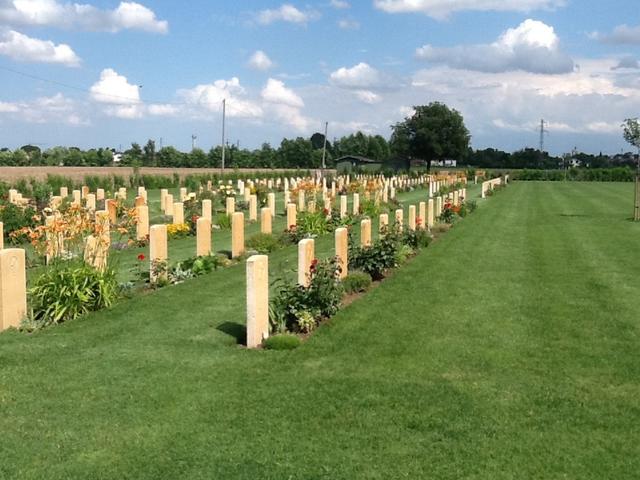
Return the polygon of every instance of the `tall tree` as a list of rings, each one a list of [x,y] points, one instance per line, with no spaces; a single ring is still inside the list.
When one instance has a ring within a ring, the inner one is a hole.
[[[448,107],[444,104],[439,102],[433,102],[428,105],[415,107],[415,113],[403,121],[393,126],[393,132],[391,142],[394,153],[412,158],[425,160],[429,169],[433,160],[454,159],[459,159],[465,155],[469,145],[470,135],[464,123],[462,115],[457,111]]]

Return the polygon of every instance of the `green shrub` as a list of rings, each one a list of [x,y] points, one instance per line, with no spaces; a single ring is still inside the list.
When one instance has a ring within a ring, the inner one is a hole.
[[[264,340],[263,345],[264,348],[270,350],[292,350],[300,346],[301,342],[300,338],[298,336],[290,334],[280,334],[271,336]]]
[[[415,250],[411,246],[403,244],[397,249],[395,257],[395,261],[397,265],[401,265],[405,263],[409,258],[415,254]]]
[[[43,274],[36,279],[33,286],[29,291],[30,303],[32,310],[32,321],[40,327],[69,321],[89,312],[109,307],[114,303],[118,295],[118,283],[115,270],[108,268],[103,272],[84,264],[62,264],[48,267]]]
[[[281,244],[278,239],[274,236],[270,234],[262,233],[256,233],[247,240],[246,245],[248,249],[254,250],[262,254],[267,254],[279,248]]]
[[[401,240],[402,244],[407,245],[414,249],[423,248],[428,247],[432,240],[432,236],[427,231],[422,229],[418,229],[414,230],[407,229],[402,232]]]
[[[231,229],[231,217],[225,213],[218,213],[215,218],[215,223],[220,229],[224,229],[226,230]]]
[[[36,223],[34,216],[36,215],[36,211],[30,206],[24,207],[9,203],[0,204],[0,221],[3,222],[5,235],[8,235],[21,229],[26,227],[31,228],[35,227]],[[13,237],[10,236],[13,242],[22,240],[21,236]]]
[[[372,278],[370,274],[365,272],[355,271],[350,273],[349,273],[347,277],[342,280],[343,288],[347,294],[351,294],[363,292],[367,290],[370,286],[372,282]]]
[[[344,292],[339,276],[340,270],[336,258],[332,259],[319,262],[314,260],[310,269],[310,283],[308,287],[303,286],[296,283],[288,283],[281,280],[277,282],[277,291],[271,303],[270,312],[270,320],[273,331],[310,331],[321,318],[332,316],[338,311]],[[309,315],[315,324],[309,325]]]
[[[354,246],[350,248],[349,257],[349,267],[358,270],[368,273],[374,280],[379,280],[383,278],[385,271],[396,266],[396,255],[399,244],[397,235],[387,230],[382,232],[382,236],[369,247],[362,247]]]

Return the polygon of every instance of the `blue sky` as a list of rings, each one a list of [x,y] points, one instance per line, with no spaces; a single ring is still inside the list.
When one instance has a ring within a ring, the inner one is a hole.
[[[308,136],[328,123],[330,139],[360,130],[390,136],[390,125],[411,114],[411,106],[441,101],[463,112],[475,148],[495,147],[510,150],[538,146],[540,118],[547,120],[546,148],[557,155],[576,147],[582,151],[614,153],[629,149],[622,139],[620,124],[625,118],[640,116],[640,17],[635,0],[329,0],[300,2],[256,1],[167,1],[66,3],[61,0],[0,0],[0,145],[14,148],[27,143],[88,147],[128,145],[151,138],[184,150],[191,148],[191,135],[196,133],[198,146],[207,149],[221,141],[221,99],[227,98],[228,140],[253,149],[265,141],[277,146],[283,137]]]

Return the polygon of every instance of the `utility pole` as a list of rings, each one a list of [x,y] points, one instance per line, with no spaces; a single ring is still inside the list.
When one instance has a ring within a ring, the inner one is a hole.
[[[192,140],[192,152],[195,149],[197,137],[195,134],[192,134],[191,138]]]
[[[222,159],[221,164],[222,170],[224,173],[225,165],[225,127],[226,105],[226,99],[223,99],[222,104]]]
[[[328,126],[328,122],[325,122],[324,140],[323,149],[322,161],[321,170],[321,177],[324,177],[324,172],[326,168],[326,154],[327,138]]]
[[[638,148],[638,152],[636,160],[637,164],[636,176],[635,183],[635,191],[634,214],[634,221],[640,221],[640,148]]]

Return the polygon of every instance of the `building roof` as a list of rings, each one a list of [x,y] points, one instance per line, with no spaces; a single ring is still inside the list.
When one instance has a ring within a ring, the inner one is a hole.
[[[359,163],[367,163],[374,164],[383,163],[379,160],[376,160],[367,158],[365,157],[353,155],[348,155],[341,157],[336,160],[336,163],[347,161],[351,162],[355,161]]]

